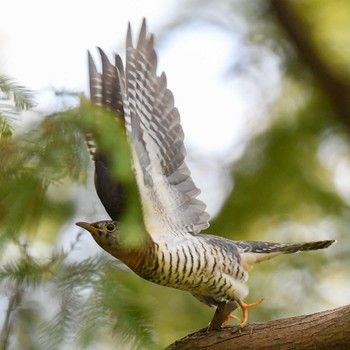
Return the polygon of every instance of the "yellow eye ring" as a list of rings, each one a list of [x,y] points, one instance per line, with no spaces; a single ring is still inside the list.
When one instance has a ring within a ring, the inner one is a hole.
[[[109,223],[105,225],[105,229],[109,232],[113,232],[115,229],[115,225],[113,223]]]

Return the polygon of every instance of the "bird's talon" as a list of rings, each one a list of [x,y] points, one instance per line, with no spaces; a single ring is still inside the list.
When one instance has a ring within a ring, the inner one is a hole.
[[[222,325],[225,326],[229,320],[230,319],[234,319],[240,321],[242,321],[236,316],[231,314],[229,315],[228,316],[223,322]]]
[[[240,326],[236,326],[232,331],[231,334],[234,334],[238,332],[239,333],[241,333],[241,329]]]
[[[233,319],[240,321],[241,321],[237,316],[233,315],[230,314],[228,318]]]
[[[256,306],[260,304],[264,301],[264,298],[261,299],[253,303],[247,304],[241,301],[238,302],[239,306],[241,307],[243,315],[242,320],[240,327],[241,329],[245,327],[247,323],[248,319],[248,309]]]

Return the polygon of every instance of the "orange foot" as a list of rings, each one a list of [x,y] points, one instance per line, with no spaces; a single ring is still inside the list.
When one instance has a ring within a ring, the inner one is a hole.
[[[237,301],[242,310],[242,316],[243,316],[242,320],[241,325],[240,324],[241,329],[246,326],[248,319],[248,309],[256,306],[260,304],[264,301],[264,298],[260,299],[260,300],[250,304],[246,304],[242,301]]]
[[[227,315],[229,316],[223,321],[222,325],[226,325],[229,320],[230,319],[234,319],[240,321],[241,321],[238,317],[230,314],[231,315]]]

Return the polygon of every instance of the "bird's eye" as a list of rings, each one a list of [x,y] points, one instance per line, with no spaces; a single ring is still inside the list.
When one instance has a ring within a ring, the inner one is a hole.
[[[105,227],[108,232],[113,232],[115,229],[115,225],[112,223],[110,223],[105,226]]]

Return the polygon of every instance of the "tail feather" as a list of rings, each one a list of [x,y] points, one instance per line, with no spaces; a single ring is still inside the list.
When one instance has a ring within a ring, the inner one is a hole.
[[[295,243],[277,244],[266,251],[264,252],[278,252],[288,254],[303,251],[315,250],[324,249],[336,242],[335,240],[325,240],[321,241],[315,241],[307,242]]]
[[[335,242],[335,240],[324,240],[322,241],[305,242],[293,243],[275,243],[267,242],[245,241],[237,242],[237,245],[242,249],[241,256],[241,263],[245,271],[249,271],[255,264],[264,261],[269,260],[281,254],[287,254],[296,253],[301,251],[305,251],[323,249],[327,248]]]
[[[235,242],[239,247],[242,251],[242,253],[257,253],[261,254],[268,253],[278,253],[283,254],[295,253],[301,251],[324,249],[336,242],[335,240],[324,240],[322,241],[301,242],[289,243],[275,243],[271,242],[251,241],[237,241]]]

